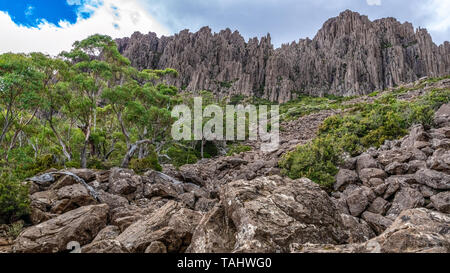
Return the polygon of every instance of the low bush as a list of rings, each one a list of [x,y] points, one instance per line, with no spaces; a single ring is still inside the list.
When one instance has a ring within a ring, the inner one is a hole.
[[[15,221],[29,214],[29,206],[30,202],[28,196],[28,187],[20,183],[20,181],[10,173],[7,171],[1,171],[0,174],[0,223],[10,223]]]
[[[325,120],[320,129],[317,137],[310,143],[300,146],[295,150],[285,155],[279,164],[283,169],[283,173],[294,179],[302,177],[306,177],[325,187],[330,187],[334,182],[334,177],[338,170],[338,166],[345,153],[353,156],[357,156],[369,147],[378,147],[388,140],[393,140],[402,137],[408,133],[408,128],[415,124],[422,124],[427,127],[432,125],[434,112],[443,104],[450,102],[450,89],[436,89],[412,102],[397,100],[396,95],[391,93],[384,95],[373,103],[367,104],[358,104],[349,114],[332,116]]]
[[[231,156],[237,154],[239,154],[243,152],[251,151],[253,149],[249,146],[243,145],[239,145],[233,144],[235,145],[230,145],[228,149],[227,156]]]
[[[141,174],[149,170],[163,171],[162,170],[162,168],[158,161],[158,157],[156,153],[157,152],[151,151],[149,155],[147,157],[140,159],[132,159],[130,162],[130,168],[134,170],[136,173]]]

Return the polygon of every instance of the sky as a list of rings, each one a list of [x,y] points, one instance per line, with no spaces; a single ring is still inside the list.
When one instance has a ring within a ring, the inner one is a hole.
[[[114,38],[127,37],[137,30],[143,33],[154,32],[159,36],[175,34],[184,29],[195,31],[204,26],[210,26],[215,33],[226,28],[239,31],[246,39],[263,36],[270,32],[274,46],[308,37],[312,38],[327,19],[337,16],[341,12],[348,9],[367,15],[373,20],[385,17],[394,17],[402,22],[409,21],[416,27],[427,28],[437,45],[450,40],[450,0],[0,0],[0,53],[11,52],[43,52],[54,56],[64,50],[70,50],[72,43],[97,33],[109,35]]]

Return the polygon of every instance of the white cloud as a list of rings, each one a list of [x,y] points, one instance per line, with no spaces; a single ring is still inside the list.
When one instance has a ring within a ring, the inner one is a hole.
[[[450,0],[430,0],[425,2],[422,8],[422,10],[429,14],[432,14],[426,24],[427,29],[431,31],[444,32],[450,30],[450,18],[449,14],[450,8]]]
[[[34,7],[30,5],[28,6],[27,7],[25,11],[25,15],[27,16],[31,16],[32,15],[34,11]]]
[[[49,23],[44,20],[36,27],[28,27],[15,24],[8,13],[0,11],[0,36],[3,37],[0,46],[0,53],[11,52],[22,52],[26,53],[35,52],[44,52],[55,56],[63,50],[69,50],[75,40],[81,40],[90,35],[98,33],[108,35],[114,38],[129,36],[136,31],[146,33],[150,31],[155,32],[159,35],[168,35],[169,31],[162,25],[155,20],[145,9],[138,0],[103,0],[103,5],[98,6],[98,0],[89,0],[81,9],[76,23],[72,24],[66,21],[61,21],[56,25]],[[92,13],[90,17],[86,19],[82,18],[81,12],[87,12]],[[80,3],[80,0],[68,0],[68,3]]]
[[[367,4],[370,6],[381,6],[382,2],[381,0],[366,0]]]

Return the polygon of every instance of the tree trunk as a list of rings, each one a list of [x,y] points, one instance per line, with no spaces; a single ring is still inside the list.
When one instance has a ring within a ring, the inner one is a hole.
[[[68,149],[66,145],[59,134],[58,133],[54,127],[52,121],[49,120],[49,123],[50,127],[55,135],[62,149],[64,156],[68,159],[66,160],[70,161],[72,160],[71,155],[71,154]]]
[[[201,142],[201,157],[203,160],[204,156],[204,142],[205,144],[204,139],[202,139]]]
[[[141,140],[129,146],[128,150],[122,161],[121,166],[123,168],[128,168],[130,162],[132,157],[134,156],[134,154],[139,147],[140,146],[143,144],[147,143],[151,143],[151,141],[147,139],[145,140]]]
[[[91,129],[92,119],[90,119],[86,127],[84,128],[85,136],[84,144],[81,153],[81,168],[87,168],[87,148],[89,144],[90,140]]]

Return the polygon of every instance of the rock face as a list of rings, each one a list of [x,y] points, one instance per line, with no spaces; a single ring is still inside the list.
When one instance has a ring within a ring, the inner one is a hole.
[[[155,33],[144,34],[136,33],[129,38],[117,39],[119,51],[131,60],[132,65],[140,69],[154,69],[173,68],[179,70],[181,77],[167,80],[168,82],[188,91],[209,90],[221,95],[242,95],[262,97],[273,101],[286,102],[301,93],[313,95],[333,94],[338,95],[356,95],[392,87],[404,82],[411,82],[425,76],[437,76],[450,74],[450,43],[446,42],[438,47],[433,43],[431,37],[425,29],[416,29],[409,23],[402,24],[393,18],[388,18],[372,21],[367,17],[351,11],[345,11],[338,16],[327,21],[311,41],[309,38],[283,45],[277,49],[273,48],[269,34],[259,40],[255,37],[246,42],[241,35],[228,29],[212,35],[210,28],[205,27],[194,33],[184,30],[174,36],[158,38]]]
[[[422,209],[413,209],[402,212],[384,233],[362,244],[353,244],[337,246],[329,245],[305,245],[293,251],[297,252],[319,252],[323,253],[327,252],[346,253],[450,253],[450,215],[421,208]]]
[[[194,252],[213,251],[214,244],[211,240],[219,241],[222,249],[229,247],[228,251],[236,253],[265,252],[288,252],[292,245],[307,243],[315,243],[322,242],[337,244],[347,241],[348,236],[340,215],[336,211],[332,202],[326,193],[319,188],[316,184],[307,179],[292,180],[275,176],[258,178],[251,181],[239,180],[231,183],[226,186],[221,194],[223,212],[218,209],[204,218],[194,234],[193,241],[195,242],[188,251]],[[219,230],[216,226],[212,225],[210,218],[223,217],[218,223],[232,223],[233,236],[228,232]]]
[[[77,241],[82,245],[92,241],[99,231],[106,225],[109,207],[105,204],[80,207],[80,208],[70,211],[55,218],[35,226],[29,228],[22,232],[16,240],[14,247],[15,252],[32,253],[49,253],[60,252],[66,250],[67,244],[72,241]]]

